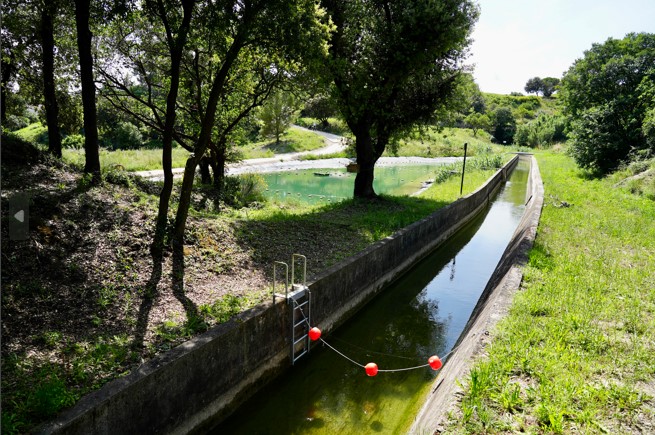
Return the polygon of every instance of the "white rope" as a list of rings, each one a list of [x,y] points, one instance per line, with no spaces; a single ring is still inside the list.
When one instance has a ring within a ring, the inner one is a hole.
[[[358,366],[365,369],[365,365],[359,363],[345,355],[329,344],[324,340],[325,339],[320,338],[321,342],[327,346],[335,352],[344,358],[348,360]]]
[[[365,365],[360,363],[349,357],[335,348],[322,338],[319,338],[322,343],[339,355],[354,364],[362,368],[366,368]],[[384,372],[389,373],[406,371],[424,368],[430,366],[430,363],[412,367],[396,369],[378,369],[378,372]],[[296,300],[294,300],[295,305],[296,304],[302,315],[304,320],[307,324],[308,328],[312,328],[309,322],[302,309]],[[452,348],[442,359],[444,362],[457,348]],[[368,352],[377,353],[372,351],[366,351]],[[394,356],[390,355],[386,354],[389,356]]]

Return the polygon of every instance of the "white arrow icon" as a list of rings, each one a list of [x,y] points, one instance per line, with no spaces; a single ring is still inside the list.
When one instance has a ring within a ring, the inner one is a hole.
[[[18,220],[18,221],[22,223],[24,222],[25,214],[24,210],[21,210],[14,214],[14,218]]]

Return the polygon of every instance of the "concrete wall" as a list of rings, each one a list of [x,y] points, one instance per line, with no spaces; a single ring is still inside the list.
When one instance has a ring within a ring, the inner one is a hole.
[[[215,327],[203,334],[148,362],[129,375],[111,382],[99,390],[86,396],[71,409],[65,412],[52,422],[39,428],[38,433],[112,434],[131,433],[184,433],[206,429],[222,420],[272,378],[289,368],[290,314],[286,301],[278,299],[276,303],[267,303],[245,312],[226,323]],[[483,187],[426,218],[405,228],[320,274],[309,285],[312,296],[312,321],[326,333],[352,315],[387,284],[403,273],[416,261],[444,242],[483,209],[498,190],[518,161],[518,156],[491,177]]]
[[[521,220],[496,268],[481,295],[468,322],[453,349],[444,366],[435,379],[432,387],[420,411],[417,415],[410,430],[411,434],[435,433],[443,430],[448,418],[448,412],[455,410],[461,388],[461,383],[466,377],[472,365],[492,338],[490,334],[498,321],[506,315],[515,294],[519,288],[523,277],[522,268],[528,260],[528,254],[534,242],[543,204],[544,189],[536,159],[530,156],[531,165],[526,202],[526,209]]]

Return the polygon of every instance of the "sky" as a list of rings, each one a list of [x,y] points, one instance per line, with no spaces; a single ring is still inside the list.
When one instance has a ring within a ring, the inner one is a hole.
[[[475,81],[483,92],[507,94],[514,92],[524,93],[525,83],[532,77],[552,77],[561,78],[575,60],[584,57],[584,51],[590,49],[593,43],[603,43],[609,38],[621,39],[629,32],[642,32],[655,33],[655,0],[477,0],[482,12],[472,34],[471,55],[466,63],[473,64]]]

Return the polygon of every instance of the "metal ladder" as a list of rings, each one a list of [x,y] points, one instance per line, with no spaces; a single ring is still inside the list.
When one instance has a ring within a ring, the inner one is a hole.
[[[290,353],[292,365],[310,350],[310,340],[308,334],[311,322],[311,293],[306,285],[306,256],[299,254],[292,254],[291,279],[291,292],[289,292],[288,264],[278,261],[274,263],[273,278],[273,303],[275,303],[276,296],[285,298],[291,307],[290,312],[291,337],[290,346]],[[277,279],[277,265],[285,266],[285,294],[280,294],[275,292],[275,287]],[[302,279],[302,284],[295,283],[296,259],[301,259],[303,268]]]

